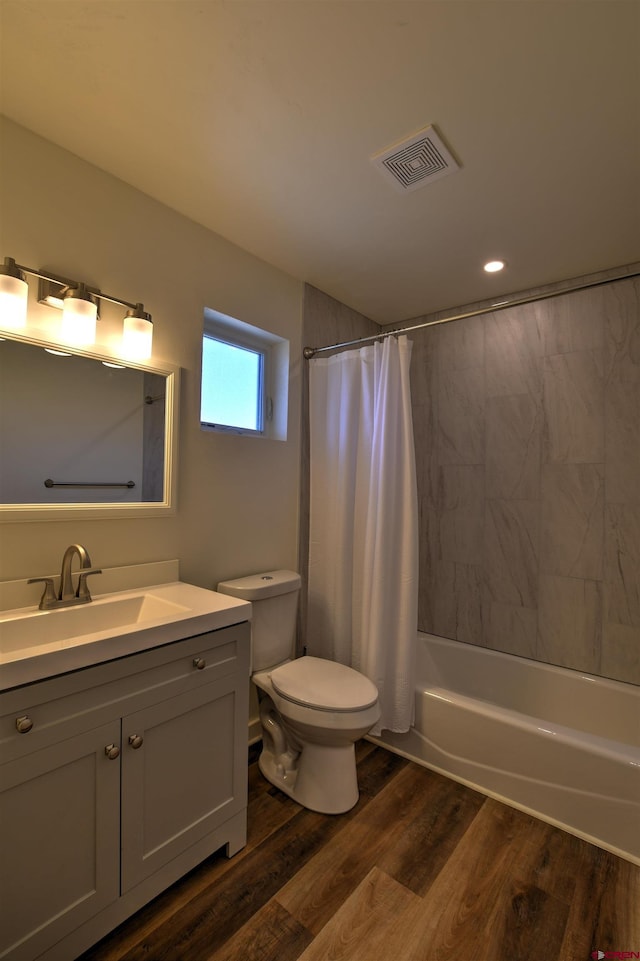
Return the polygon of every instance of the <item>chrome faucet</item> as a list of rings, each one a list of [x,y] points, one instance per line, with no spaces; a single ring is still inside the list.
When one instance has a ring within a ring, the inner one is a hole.
[[[66,548],[62,561],[59,592],[56,594],[52,577],[34,578],[29,579],[27,583],[43,582],[45,586],[39,605],[39,610],[48,610],[90,602],[91,596],[87,583],[87,579],[89,575],[102,573],[101,569],[93,569],[88,551],[82,545],[74,544]],[[77,554],[81,565],[77,587],[74,591],[73,583],[72,568],[73,559]]]

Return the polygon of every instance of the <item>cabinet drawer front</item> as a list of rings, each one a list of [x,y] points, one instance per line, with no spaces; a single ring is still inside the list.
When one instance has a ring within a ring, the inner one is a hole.
[[[120,744],[120,723],[112,723],[0,767],[0,822],[3,826],[2,853],[0,860],[0,957],[20,961],[38,954],[119,897],[119,822],[120,766],[118,760],[109,760],[104,747]]]
[[[249,677],[249,624],[245,623],[176,642],[49,680],[35,683],[0,695],[0,763],[12,760],[85,730],[107,722],[135,709],[184,693],[194,691],[221,678],[241,674]]]
[[[246,725],[247,709],[245,693],[234,689],[234,678],[224,678],[196,692],[182,695],[123,718],[122,778],[127,790],[123,794],[122,821],[122,889],[124,893],[211,832],[246,806]]]

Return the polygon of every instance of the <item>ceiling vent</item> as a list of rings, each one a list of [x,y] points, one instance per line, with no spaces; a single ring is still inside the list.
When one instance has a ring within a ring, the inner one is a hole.
[[[422,187],[428,183],[461,169],[432,126],[428,126],[409,138],[390,147],[372,157],[371,161],[390,182],[401,192],[406,193]]]

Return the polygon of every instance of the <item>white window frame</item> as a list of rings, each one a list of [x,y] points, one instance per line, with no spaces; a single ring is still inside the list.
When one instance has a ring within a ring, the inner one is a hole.
[[[201,430],[206,431],[279,440],[287,440],[289,353],[289,341],[272,333],[206,307],[204,314],[203,338],[210,337],[229,345],[252,350],[262,355],[262,430],[210,424],[200,421]],[[200,416],[202,396],[202,381],[200,387]]]

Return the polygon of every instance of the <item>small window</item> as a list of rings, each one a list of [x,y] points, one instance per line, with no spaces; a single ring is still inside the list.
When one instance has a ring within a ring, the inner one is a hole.
[[[223,428],[262,433],[263,429],[265,401],[264,394],[264,353],[215,338],[205,334],[203,341],[201,407],[201,424],[216,428]]]
[[[200,423],[202,429],[260,436],[281,440],[287,440],[289,342],[271,333],[210,309],[206,309],[203,329]]]

